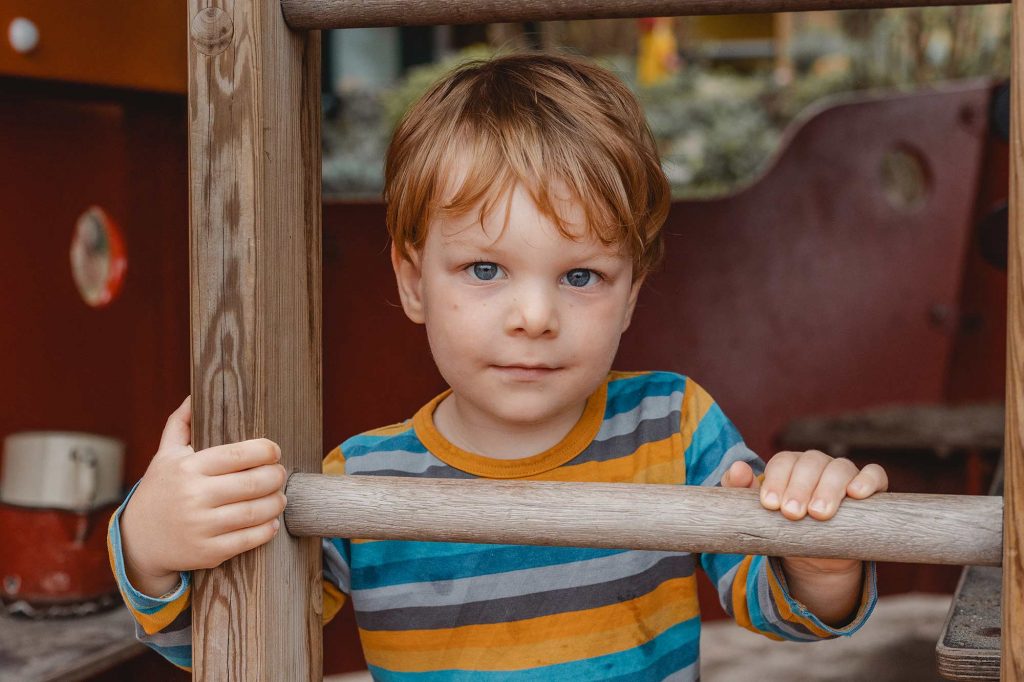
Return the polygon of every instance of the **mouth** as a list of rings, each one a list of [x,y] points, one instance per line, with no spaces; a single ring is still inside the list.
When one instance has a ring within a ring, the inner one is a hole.
[[[547,377],[558,372],[562,368],[547,365],[535,364],[516,363],[507,365],[492,365],[492,368],[508,378],[516,380],[534,380]]]

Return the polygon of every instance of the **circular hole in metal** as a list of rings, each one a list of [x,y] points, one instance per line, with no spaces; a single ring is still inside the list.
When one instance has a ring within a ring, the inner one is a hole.
[[[123,237],[119,228],[110,216],[101,207],[93,206],[82,213],[76,223],[70,249],[70,260],[73,279],[79,292],[86,304],[98,308],[108,305],[116,298],[122,287],[127,264]]]
[[[930,188],[930,177],[927,165],[922,155],[910,147],[902,146],[890,150],[883,156],[880,172],[880,178],[884,194],[890,205],[899,210],[908,211],[916,209],[925,204]]]

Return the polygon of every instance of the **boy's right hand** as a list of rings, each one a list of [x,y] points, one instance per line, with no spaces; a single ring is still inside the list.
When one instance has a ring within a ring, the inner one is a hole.
[[[178,572],[217,566],[230,558],[268,542],[278,531],[286,500],[282,490],[286,480],[285,468],[278,464],[281,449],[272,441],[260,438],[212,447],[197,453],[191,447],[191,396],[168,418],[159,448],[121,516],[122,548],[129,580],[140,592],[154,596],[164,595],[178,584]]]

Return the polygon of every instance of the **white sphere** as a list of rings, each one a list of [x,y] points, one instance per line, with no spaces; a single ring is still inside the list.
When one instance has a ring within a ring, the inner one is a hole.
[[[14,50],[19,53],[24,54],[28,53],[35,49],[39,41],[39,31],[35,23],[28,19],[20,17],[15,19],[10,23],[8,31],[9,42]]]

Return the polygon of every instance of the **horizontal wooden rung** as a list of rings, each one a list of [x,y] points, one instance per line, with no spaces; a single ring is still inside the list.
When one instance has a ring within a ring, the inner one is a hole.
[[[422,478],[293,474],[288,481],[285,522],[290,534],[301,536],[565,546],[837,558],[937,564],[1000,565],[1002,558],[1002,497],[879,493],[866,500],[845,500],[834,518],[825,523],[808,518],[795,522],[762,507],[755,491],[694,486],[599,483],[429,479]]]
[[[324,29],[395,26],[491,23],[583,19],[727,14],[880,8],[988,4],[985,0],[658,0],[483,0],[462,1],[442,0],[281,0],[281,6],[286,21],[292,29]]]

